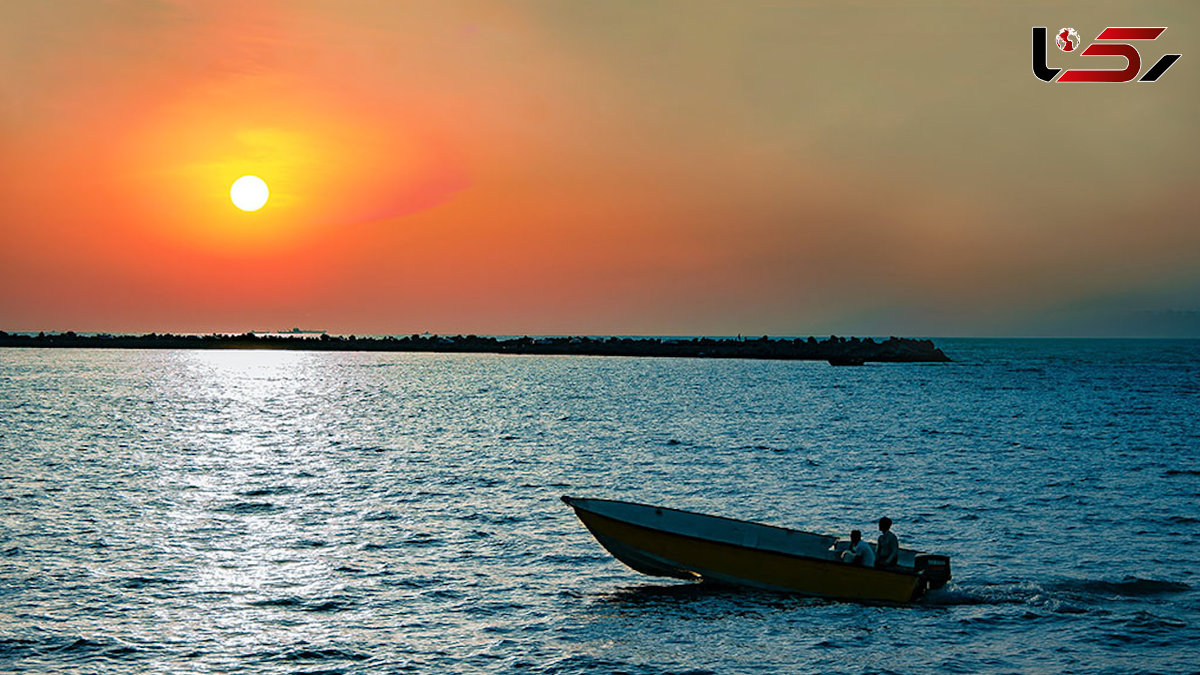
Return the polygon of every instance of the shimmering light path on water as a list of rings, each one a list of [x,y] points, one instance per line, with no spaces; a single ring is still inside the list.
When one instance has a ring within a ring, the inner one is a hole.
[[[824,672],[1191,672],[1200,633],[1200,583],[1195,562],[1200,525],[1200,348],[1198,342],[939,341],[956,363],[835,368],[817,363],[564,357],[268,352],[0,350],[0,671],[37,673],[532,672],[539,673]],[[831,532],[870,528],[877,515],[890,514],[905,545],[952,554],[956,581],[919,607],[875,607],[693,586],[637,575],[603,553],[558,499],[562,493],[636,500]]]

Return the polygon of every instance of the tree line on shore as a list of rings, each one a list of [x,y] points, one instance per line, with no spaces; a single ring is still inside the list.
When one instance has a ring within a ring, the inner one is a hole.
[[[325,351],[385,351],[568,355],[739,358],[795,360],[824,360],[836,365],[860,365],[866,362],[943,362],[951,360],[929,340],[891,337],[880,341],[870,338],[831,336],[827,338],[733,338],[591,337],[579,336],[539,337],[441,336],[437,335],[377,336],[366,337],[319,334],[210,334],[204,335],[148,333],[140,335],[57,333],[8,333],[0,330],[0,347],[155,349],[283,349]]]

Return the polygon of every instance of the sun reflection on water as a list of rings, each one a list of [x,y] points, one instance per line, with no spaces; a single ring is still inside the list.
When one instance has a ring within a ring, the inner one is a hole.
[[[187,367],[189,378],[199,388],[236,394],[239,399],[245,400],[270,396],[292,389],[304,382],[304,378],[295,376],[312,366],[314,355],[309,351],[265,350],[199,350],[178,352],[177,356]]]
[[[333,420],[321,389],[322,375],[312,353],[269,350],[214,350],[175,353],[180,367],[173,381],[173,423],[180,432],[178,460],[164,466],[164,479],[177,489],[167,520],[167,544],[190,559],[190,590],[200,596],[227,598],[220,606],[237,606],[239,611],[213,612],[204,605],[195,606],[196,620],[181,622],[205,633],[240,636],[240,648],[320,639],[337,628],[327,621],[305,620],[305,636],[279,618],[299,608],[316,611],[335,606],[341,587],[336,575],[337,557],[325,545],[339,537],[337,522],[314,514],[328,514],[330,497],[319,486],[334,487],[343,481],[342,469],[330,462],[326,426]]]

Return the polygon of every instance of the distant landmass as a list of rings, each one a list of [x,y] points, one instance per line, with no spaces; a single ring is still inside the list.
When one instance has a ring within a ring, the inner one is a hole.
[[[946,362],[950,360],[932,341],[893,337],[880,341],[869,338],[831,336],[825,339],[807,338],[754,338],[544,337],[498,337],[421,335],[374,337],[338,336],[309,331],[300,333],[183,335],[154,333],[139,335],[56,333],[8,333],[0,330],[0,347],[31,348],[178,349],[280,349],[322,351],[359,351],[621,356],[772,359],[779,360],[821,360],[836,365],[861,365],[867,362]]]

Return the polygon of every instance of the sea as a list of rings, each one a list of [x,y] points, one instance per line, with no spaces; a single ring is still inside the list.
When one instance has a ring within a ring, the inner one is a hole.
[[[818,362],[464,354],[0,349],[0,673],[489,673],[677,675],[715,673],[1200,673],[1200,341],[934,339],[953,362],[834,367]],[[560,499],[564,494],[661,505],[845,536],[854,527],[873,537],[878,517],[890,516],[903,546],[951,555],[954,579],[915,605],[868,605],[677,581],[637,574],[606,554]]]

